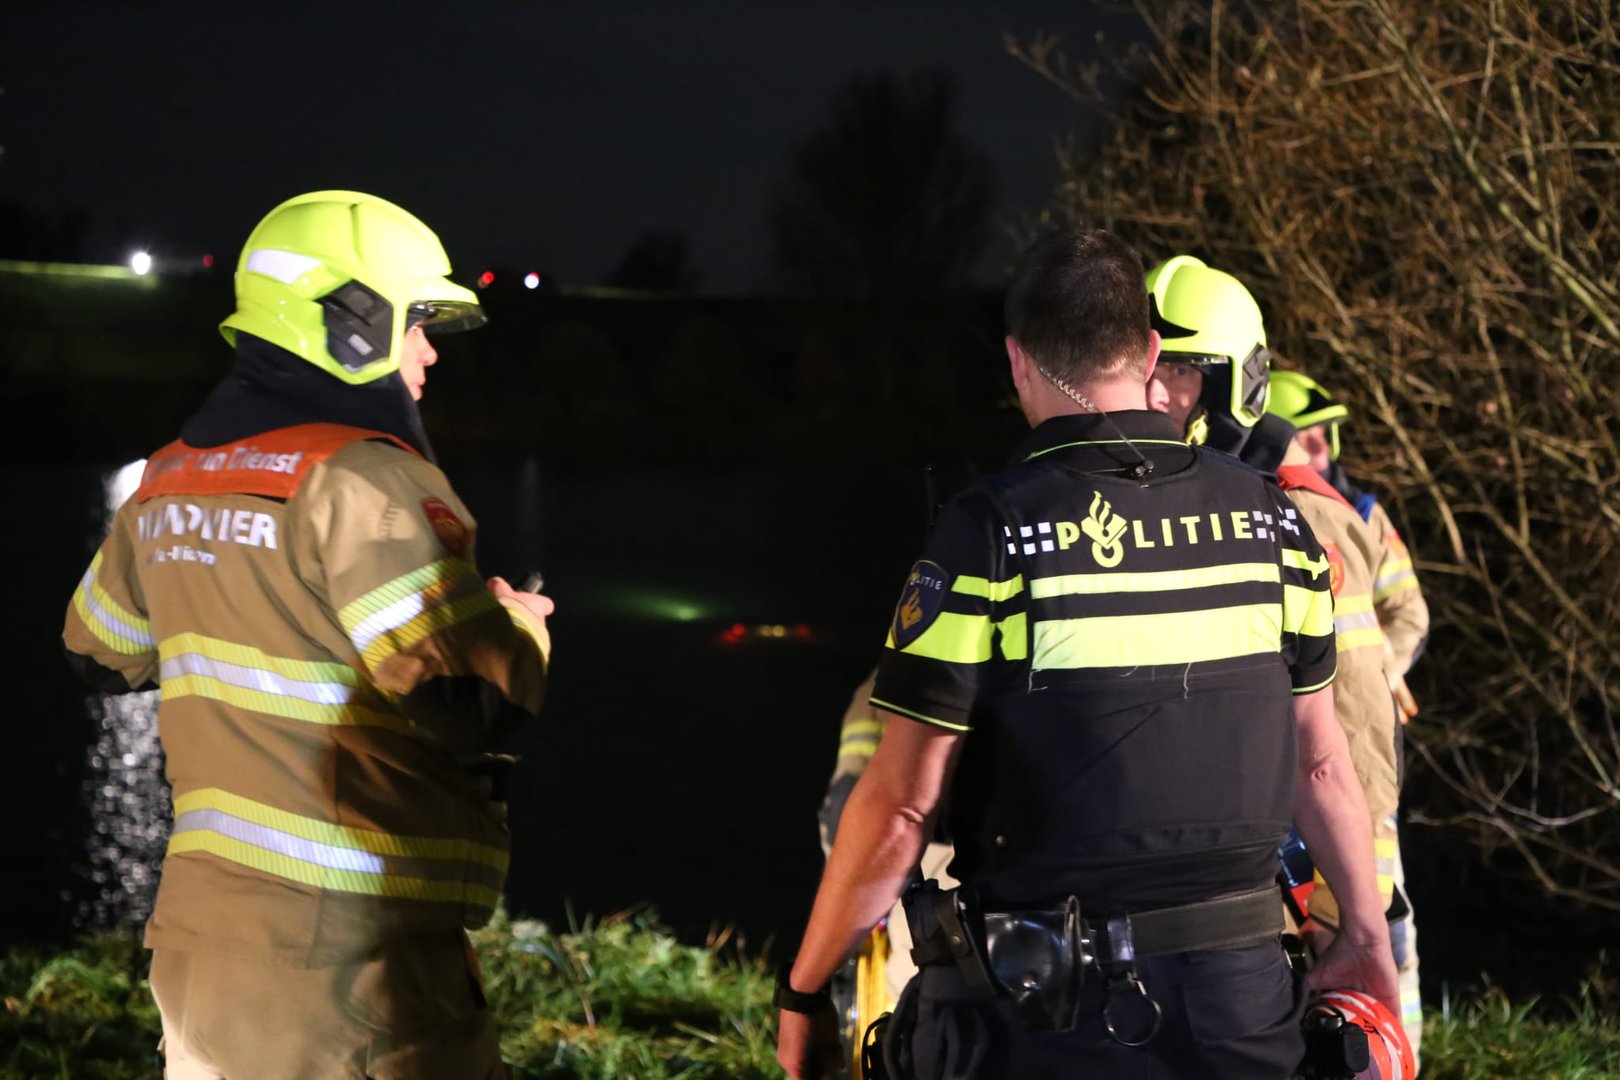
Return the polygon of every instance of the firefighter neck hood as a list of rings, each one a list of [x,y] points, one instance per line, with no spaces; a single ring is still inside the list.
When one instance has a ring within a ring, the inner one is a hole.
[[[183,427],[180,438],[191,447],[213,447],[281,428],[312,423],[332,423],[382,432],[403,440],[431,461],[433,457],[417,405],[398,371],[368,383],[353,385],[337,380],[293,353],[247,333],[237,333],[235,347],[236,358],[232,369]]]

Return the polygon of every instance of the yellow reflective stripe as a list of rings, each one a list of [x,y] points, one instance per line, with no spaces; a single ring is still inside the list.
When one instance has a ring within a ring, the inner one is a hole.
[[[991,659],[991,621],[988,615],[973,615],[945,612],[937,615],[933,623],[916,639],[899,651],[905,653],[953,663],[981,663]]]
[[[839,750],[839,756],[869,757],[874,754],[885,726],[881,720],[860,720],[847,722],[841,730]]]
[[[1302,551],[1292,548],[1285,547],[1281,549],[1282,562],[1285,567],[1307,571],[1315,578],[1328,570],[1328,563],[1325,555],[1320,555],[1313,560]]]
[[[986,598],[994,602],[1004,601],[1020,594],[1024,587],[1023,576],[1019,574],[1009,580],[992,582],[986,578],[967,575],[958,576],[952,583],[951,591],[960,594]]]
[[[1036,451],[1026,457],[1026,461],[1032,460],[1043,455],[1059,450],[1074,447],[1104,445],[1121,445],[1121,440],[1091,440],[1066,443]],[[1135,439],[1128,441],[1128,445],[1151,445],[1188,446],[1185,440]]]
[[[1371,613],[1374,609],[1373,601],[1370,593],[1358,593],[1354,594],[1342,594],[1334,598],[1335,613],[1340,616],[1364,613]]]
[[[1376,884],[1382,900],[1386,906],[1393,899],[1394,885],[1394,878],[1392,874],[1378,873],[1376,877]],[[1336,905],[1336,897],[1332,896],[1331,889],[1322,876],[1320,870],[1316,870],[1313,875],[1319,893],[1324,893]],[[1312,893],[1312,904],[1317,902],[1317,893]]]
[[[1315,692],[1323,689],[1333,683],[1336,676],[1336,667],[1334,672],[1325,679],[1316,684],[1309,686],[1293,688],[1292,693],[1297,696]]]
[[[968,726],[945,721],[875,698],[870,699],[872,704],[902,716],[945,729],[962,732],[966,732],[972,730]]]
[[[1026,613],[1018,612],[994,624],[1000,636],[1000,647],[1003,657],[1009,661],[1022,661],[1028,657],[1028,625]]]
[[[1288,633],[1317,637],[1324,637],[1333,632],[1334,624],[1333,601],[1330,592],[1284,584],[1283,589],[1283,630]]]
[[[463,839],[403,836],[378,831],[342,826],[318,819],[298,815],[215,788],[205,788],[187,792],[174,798],[173,807],[175,816],[198,810],[217,810],[267,828],[319,843],[387,856],[429,859],[473,861],[505,871],[509,862],[508,853],[498,848]]]
[[[468,560],[457,557],[447,557],[396,578],[352,601],[340,610],[339,619],[346,632],[352,636],[356,630],[367,618],[412,595],[421,593],[433,586],[447,583],[464,576],[478,577],[476,569]]]
[[[1385,639],[1381,628],[1375,625],[1371,627],[1341,631],[1336,634],[1336,647],[1338,652],[1343,653],[1362,648],[1375,647],[1381,649]]]
[[[1380,577],[1375,584],[1374,598],[1379,601],[1398,593],[1419,588],[1414,569],[1408,568],[1396,574]]]
[[[1279,582],[1281,569],[1274,563],[1248,562],[1172,571],[1148,571],[1061,575],[1031,580],[1030,597],[1037,599],[1066,595],[1099,595],[1117,593],[1158,592],[1254,582]]]
[[[203,852],[285,879],[324,889],[395,898],[471,904],[492,910],[501,900],[501,892],[488,886],[467,882],[435,880],[343,870],[312,864],[213,832],[193,831],[171,836],[167,850],[169,855]]]
[[[332,682],[358,688],[364,685],[360,673],[350,666],[339,662],[316,661],[274,657],[256,648],[190,632],[185,632],[164,639],[158,646],[160,660],[167,660],[184,653],[195,653],[223,662],[272,672],[290,679],[306,682]]]
[[[85,586],[81,583],[76,589],[73,598],[73,606],[80,620],[95,637],[110,649],[123,655],[135,656],[150,652],[150,646],[139,643],[110,628],[99,616],[92,606]]]
[[[501,609],[501,605],[486,588],[452,602],[431,604],[409,621],[398,627],[381,633],[365,648],[362,657],[368,667],[374,669],[389,656],[404,650],[437,633],[484,614]]]
[[[403,732],[411,731],[411,726],[403,717],[383,710],[355,704],[320,704],[298,698],[235,685],[214,677],[193,673],[182,673],[161,680],[162,700],[169,701],[194,696],[220,702],[239,709],[313,724],[378,727]]]
[[[104,554],[98,551],[81,579],[72,599],[73,607],[86,627],[104,644],[123,655],[139,655],[150,651],[155,644],[149,621],[136,615],[117,603],[100,584],[98,577]]]
[[[1035,625],[1033,669],[1073,669],[1191,663],[1278,652],[1281,643],[1282,613],[1277,603],[1229,606],[1210,610],[1037,621]]]
[[[1391,837],[1374,837],[1374,848],[1375,858],[1389,861],[1393,866],[1393,861],[1398,857],[1399,851],[1398,839]]]

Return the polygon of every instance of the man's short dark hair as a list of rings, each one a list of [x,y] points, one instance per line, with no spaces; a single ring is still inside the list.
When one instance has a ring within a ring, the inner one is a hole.
[[[1005,301],[1006,332],[1045,370],[1074,384],[1117,375],[1133,367],[1145,374],[1150,329],[1149,304],[1141,259],[1130,246],[1106,230],[1070,228],[1045,232],[1025,250],[1009,284]]]

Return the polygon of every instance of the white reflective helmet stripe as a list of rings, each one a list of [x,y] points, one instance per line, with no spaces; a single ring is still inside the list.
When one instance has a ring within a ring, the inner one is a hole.
[[[274,249],[261,249],[250,252],[244,265],[246,270],[266,275],[287,284],[293,284],[311,270],[321,265],[320,259],[298,253]]]

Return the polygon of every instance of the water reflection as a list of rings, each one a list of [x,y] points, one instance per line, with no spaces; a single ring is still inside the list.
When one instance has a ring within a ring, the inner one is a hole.
[[[85,704],[96,725],[96,738],[89,751],[84,791],[91,822],[83,871],[92,886],[74,914],[77,927],[98,929],[142,925],[150,915],[171,817],[170,797],[164,778],[157,726],[158,691],[121,695],[90,695]],[[118,507],[134,492],[145,464],[143,459],[104,477],[105,503],[104,533]]]

